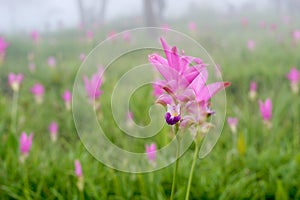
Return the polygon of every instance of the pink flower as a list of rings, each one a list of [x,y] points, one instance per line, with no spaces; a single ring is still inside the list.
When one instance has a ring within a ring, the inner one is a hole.
[[[27,132],[22,132],[22,134],[21,134],[19,143],[20,145],[20,154],[21,152],[20,161],[23,162],[24,162],[26,158],[27,158],[32,145],[33,133],[31,133],[28,137],[26,133]]]
[[[86,30],[86,37],[88,41],[92,41],[94,36],[94,33],[92,31],[88,30],[87,32]]]
[[[71,106],[72,95],[70,91],[69,90],[65,90],[65,92],[64,92],[62,97],[65,103],[66,109],[69,110],[70,110]]]
[[[48,128],[48,129],[50,133],[51,140],[54,142],[57,140],[58,126],[58,124],[57,123],[53,121],[52,123],[51,121],[51,123]]]
[[[152,143],[149,145],[146,144],[145,146],[147,157],[149,162],[152,163],[156,161],[156,149],[157,151],[156,144],[154,143]]]
[[[248,19],[246,18],[242,18],[241,22],[244,27],[247,27],[248,25]]]
[[[238,121],[238,118],[228,117],[227,121],[230,128],[233,133],[236,133]]]
[[[260,28],[264,29],[266,27],[266,23],[263,21],[262,20],[259,24]]]
[[[84,53],[81,53],[79,57],[80,61],[83,62],[85,60],[86,56]]]
[[[5,52],[9,45],[2,36],[1,38],[0,36],[0,54],[5,53]]]
[[[197,26],[195,22],[189,22],[188,26],[191,33],[192,32],[196,32],[197,28]]]
[[[293,33],[293,38],[295,42],[296,42],[300,41],[300,30],[294,30]]]
[[[103,72],[102,69],[99,69],[99,73],[98,71],[97,73],[92,75],[91,79],[89,80],[87,76],[82,77],[84,78],[84,80],[85,88],[88,96],[91,102],[92,102],[102,94],[102,90],[101,92],[100,88],[102,84],[102,76]]]
[[[273,23],[272,25],[271,23],[270,29],[271,31],[275,31],[277,29],[277,25]]]
[[[10,87],[11,87],[14,92],[18,92],[21,84],[24,78],[24,75],[22,74],[18,74],[10,73],[8,76],[8,83]]]
[[[257,83],[254,81],[253,80],[250,84],[250,88],[249,95],[250,99],[253,100],[256,98],[257,94]]]
[[[131,35],[128,31],[124,31],[126,32],[123,32],[123,37],[124,41],[129,42],[131,41]]]
[[[51,56],[49,58],[48,56],[47,63],[49,67],[55,67],[56,65],[56,61],[55,57]]]
[[[31,37],[33,41],[37,44],[39,42],[40,38],[39,32],[35,30],[33,30],[30,34]]]
[[[291,88],[293,93],[297,94],[299,90],[298,84],[300,79],[300,71],[296,70],[298,69],[294,67],[292,67],[290,71],[286,76],[289,81],[290,81]]]
[[[271,120],[272,116],[272,103],[270,99],[269,98],[267,99],[266,100],[264,104],[260,99],[259,102],[260,112],[262,117],[265,122],[267,122]]]
[[[252,51],[253,50],[255,49],[256,44],[254,40],[248,40],[247,44],[247,48]]]
[[[43,98],[45,90],[43,85],[39,83],[36,83],[30,90],[31,92],[34,96],[37,103],[40,104],[43,102]]]
[[[171,29],[170,25],[166,24],[163,24],[161,27],[165,33],[169,31]]]
[[[81,165],[79,160],[76,159],[74,163],[75,169],[75,175],[78,177],[82,177],[83,176],[82,169]]]

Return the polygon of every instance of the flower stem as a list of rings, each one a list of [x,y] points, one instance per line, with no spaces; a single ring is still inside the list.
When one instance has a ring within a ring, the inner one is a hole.
[[[18,98],[18,94],[20,94],[16,91],[17,92],[13,92],[13,99],[12,104],[13,102],[11,113],[11,133],[12,131],[15,135],[16,133],[17,125],[16,121],[17,121],[16,117],[17,119],[17,110]]]
[[[175,132],[177,143],[176,159],[175,168],[173,174],[172,188],[170,200],[173,200],[174,198],[175,189],[176,185],[177,178],[177,174],[179,162],[180,148],[180,138],[177,134],[179,128],[177,123],[175,127]]]
[[[189,197],[191,186],[193,175],[194,170],[195,166],[198,156],[200,148],[200,144],[199,146],[200,143],[195,141],[195,150],[192,164],[189,176],[187,189],[186,194],[185,200],[189,200]]]

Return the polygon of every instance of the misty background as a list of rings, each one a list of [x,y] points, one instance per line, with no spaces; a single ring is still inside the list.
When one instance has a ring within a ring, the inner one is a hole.
[[[109,25],[115,23],[124,23],[129,26],[162,26],[167,20],[180,18],[189,15],[200,15],[203,10],[208,10],[220,14],[234,14],[242,16],[250,12],[255,12],[267,14],[272,14],[275,16],[296,15],[300,9],[300,0],[258,0],[254,1],[246,0],[219,0],[215,1],[203,0],[109,0],[50,0],[46,1],[32,0],[22,1],[24,0],[0,0],[1,5],[0,10],[0,33],[7,33],[37,30],[42,31],[55,31],[62,28],[75,28],[81,25],[87,28],[99,25]]]

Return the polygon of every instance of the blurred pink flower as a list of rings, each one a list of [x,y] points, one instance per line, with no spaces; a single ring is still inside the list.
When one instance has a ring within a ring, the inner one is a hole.
[[[129,31],[125,31],[124,33],[123,31],[123,37],[124,41],[129,42],[131,41],[131,35]]]
[[[259,106],[261,115],[265,123],[267,124],[267,125],[269,129],[271,127],[270,122],[272,118],[272,103],[270,99],[268,99],[270,98],[266,99],[265,103],[260,100],[259,101]]]
[[[55,67],[56,65],[56,61],[55,57],[51,56],[49,58],[48,56],[47,63],[49,67]]]
[[[18,92],[21,84],[24,78],[24,75],[22,74],[18,74],[10,73],[8,76],[8,83],[10,87],[11,87],[14,92]]]
[[[86,56],[84,53],[81,53],[79,57],[80,61],[83,62],[85,60]]]
[[[87,32],[86,30],[86,37],[88,41],[92,41],[94,36],[94,33],[92,31],[88,30]]]
[[[50,133],[51,140],[54,142],[57,140],[58,129],[58,125],[57,123],[53,121],[49,126],[48,129]]]
[[[236,133],[237,129],[238,122],[238,118],[230,117],[228,117],[227,121],[230,128],[233,133]]]
[[[43,102],[43,98],[45,90],[43,85],[39,83],[36,83],[30,90],[31,92],[34,96],[37,103],[40,104]]]
[[[31,73],[35,72],[36,67],[35,64],[36,63],[30,62],[28,66],[29,69]]]
[[[34,30],[30,33],[30,35],[32,39],[35,44],[39,43],[40,37],[40,35],[38,31]]]
[[[72,95],[70,91],[69,90],[65,90],[65,92],[64,92],[62,97],[65,103],[66,109],[69,110],[71,109],[71,105]]]
[[[251,100],[255,100],[255,99],[257,95],[257,83],[255,81],[251,81],[250,86],[249,96]]]
[[[188,26],[191,33],[192,32],[193,33],[197,31],[197,27],[196,23],[192,21],[193,22],[189,22]]]
[[[134,116],[133,112],[129,111],[128,111],[126,115],[126,123],[127,127],[132,127],[134,124]]]
[[[89,98],[91,102],[92,102],[102,94],[102,90],[101,92],[100,88],[102,84],[102,77],[103,71],[104,70],[100,69],[99,70],[97,73],[93,74],[90,80],[89,80],[87,76],[85,76],[83,77],[86,91]]]
[[[266,25],[265,21],[261,21],[259,24],[260,28],[264,29],[266,26]]]
[[[254,40],[248,40],[247,43],[247,48],[252,51],[253,50],[255,49],[256,44]]]
[[[248,25],[248,19],[246,18],[242,18],[241,22],[243,26],[243,27],[247,27]]]
[[[81,165],[79,160],[76,159],[74,163],[75,169],[75,175],[78,177],[82,177],[83,176],[82,169]]]
[[[32,145],[33,133],[31,133],[28,137],[26,133],[27,132],[22,132],[20,138],[19,145],[20,143],[20,154],[21,152],[20,161],[23,162],[24,162],[28,155]]]
[[[169,31],[171,28],[169,24],[163,24],[161,27],[165,33]]]
[[[148,160],[150,163],[154,163],[156,160],[156,149],[157,151],[156,144],[154,143],[149,144],[151,145],[147,145],[146,143],[145,147]]]
[[[9,45],[2,36],[1,38],[0,36],[0,66],[4,60],[6,53],[6,49],[7,49]]]
[[[295,42],[296,42],[300,41],[300,30],[294,30],[293,33],[293,38]]]
[[[272,31],[276,31],[277,27],[277,26],[274,22],[272,25],[271,23],[270,30]]]
[[[299,89],[298,85],[300,78],[300,71],[298,71],[296,67],[292,67],[290,71],[286,76],[287,78],[290,82],[291,88],[294,93],[298,93]]]

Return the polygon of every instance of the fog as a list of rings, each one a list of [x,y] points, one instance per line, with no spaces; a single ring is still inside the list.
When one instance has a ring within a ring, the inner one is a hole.
[[[0,33],[13,32],[13,31],[48,30],[55,30],[60,25],[66,27],[76,27],[80,22],[80,17],[78,5],[78,0],[46,0],[42,1],[34,0],[29,0],[25,1],[21,0],[0,0],[1,4],[0,11]],[[179,17],[188,12],[191,5],[204,6],[209,6],[221,12],[226,10],[229,4],[234,6],[237,9],[252,1],[246,0],[229,0],[225,1],[221,0],[216,1],[202,0],[166,0],[166,7],[164,11],[165,18],[174,18]],[[142,16],[143,8],[143,0],[108,0],[105,10],[105,22],[108,23],[112,20],[127,16]],[[86,11],[88,12],[101,6],[101,1],[93,0],[85,0],[83,1]],[[265,7],[269,1],[265,0],[266,1],[255,1],[259,8]]]

